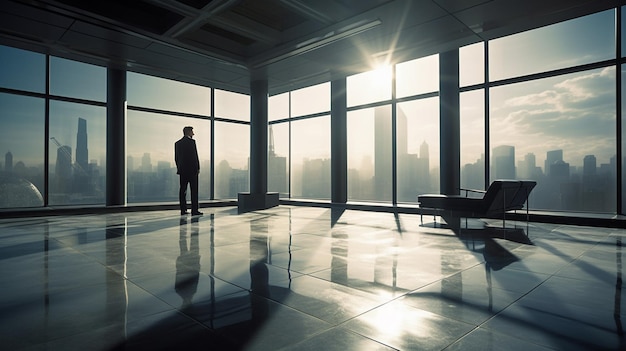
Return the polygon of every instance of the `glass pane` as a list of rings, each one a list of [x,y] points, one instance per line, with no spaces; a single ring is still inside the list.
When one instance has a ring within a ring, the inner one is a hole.
[[[299,120],[291,122],[291,198],[321,199],[328,200],[331,194],[330,171],[330,117],[327,116]]]
[[[105,202],[106,176],[106,108],[65,102],[50,101],[50,128],[49,201],[49,205],[88,204],[101,204]]]
[[[321,84],[297,90],[291,92],[291,115],[292,117],[330,111],[330,82]]]
[[[439,90],[439,55],[432,55],[430,56],[402,63],[396,64],[396,97],[400,98],[403,97],[426,93],[435,92]]]
[[[491,179],[536,175],[537,185],[530,198],[530,207],[541,209],[576,211],[614,212],[616,201],[615,157],[616,153],[615,70],[613,67],[498,87],[491,90],[491,117],[490,124],[491,160],[490,169]]]
[[[484,82],[484,45],[483,41],[478,43],[466,46],[459,49],[459,72],[460,86],[467,86],[475,84],[479,84]]]
[[[0,93],[0,112],[3,117],[0,120],[0,151],[4,157],[0,161],[0,208],[33,207],[43,206],[44,182],[44,145],[45,105],[43,99]]]
[[[107,68],[56,57],[50,57],[50,94],[97,101],[106,101],[107,75],[106,69]]]
[[[239,192],[249,192],[249,174],[250,130],[249,125],[215,121],[215,199],[236,199]]]
[[[383,201],[390,202],[392,198],[392,125],[391,107],[387,105],[379,107],[348,112],[347,118],[347,127],[348,133],[347,137],[348,175],[348,201]]]
[[[209,115],[211,102],[210,88],[176,81],[132,72],[127,72],[127,88],[128,104],[132,106],[136,106],[162,110],[204,115]]]
[[[621,55],[622,57],[626,56],[626,19],[624,18],[624,14],[626,10],[626,6],[621,7],[622,14],[622,18],[620,27],[621,33]]]
[[[287,122],[280,123],[269,125],[269,141],[268,164],[268,191],[273,192],[278,192],[281,197],[289,197],[288,188],[288,181],[289,177],[288,170],[289,142],[289,123]]]
[[[417,195],[427,193],[439,193],[440,138],[439,121],[439,97],[411,101],[398,104],[397,144],[398,166],[398,202],[417,202]],[[406,122],[402,121],[406,118]]]
[[[391,90],[392,74],[391,66],[385,66],[374,70],[347,77],[347,107],[382,101],[391,99]]]
[[[595,14],[537,29],[493,40],[489,43],[490,67],[490,80],[497,80],[557,69],[615,58],[615,13],[613,9]]]
[[[626,85],[626,65],[622,65],[621,68],[622,90],[621,98],[622,104],[622,126],[621,130],[622,142],[621,149],[622,147],[622,174],[621,183],[622,187],[621,200],[622,208],[623,212],[620,214],[626,214],[626,89],[622,88]],[[616,162],[616,160],[612,162]]]
[[[250,97],[247,95],[216,89],[215,92],[215,117],[225,118],[243,121],[250,121]]]
[[[484,189],[485,183],[485,162],[484,158],[485,152],[485,118],[484,89],[460,93],[460,148],[461,170],[461,187],[468,189]],[[535,177],[526,177],[532,179]]]
[[[46,76],[46,62],[45,55],[28,51],[0,45],[0,60],[2,63],[0,66],[0,87],[36,92],[41,93],[45,93]]]
[[[289,117],[289,93],[285,93],[276,95],[269,97],[268,102],[268,120],[271,121],[277,120],[284,119]]]
[[[129,110],[127,121],[127,186],[128,202],[146,202],[169,201],[178,203],[178,197],[179,181],[174,160],[174,143],[183,136],[182,130],[185,125],[194,127],[194,137],[196,141],[200,162],[199,187],[198,193],[200,201],[210,198],[210,121],[201,119],[174,116]]]

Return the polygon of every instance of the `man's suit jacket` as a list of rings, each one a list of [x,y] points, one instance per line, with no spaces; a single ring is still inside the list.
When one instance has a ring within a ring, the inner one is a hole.
[[[194,175],[199,173],[200,165],[195,140],[192,139],[186,136],[184,136],[175,143],[175,161],[177,168],[177,174],[188,175]]]

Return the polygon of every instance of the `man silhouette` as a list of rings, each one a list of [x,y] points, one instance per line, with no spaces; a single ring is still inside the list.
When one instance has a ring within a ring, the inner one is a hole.
[[[196,143],[193,139],[194,134],[192,126],[187,126],[183,128],[183,137],[175,143],[175,161],[180,182],[179,199],[181,215],[187,214],[186,192],[188,183],[191,194],[191,215],[202,215],[202,212],[199,212],[198,195],[198,177],[200,166],[197,150]]]

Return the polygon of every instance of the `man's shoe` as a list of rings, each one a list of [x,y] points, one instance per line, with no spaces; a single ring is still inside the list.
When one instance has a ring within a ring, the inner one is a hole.
[[[203,215],[203,213],[198,211],[194,212],[192,212],[192,215]]]
[[[186,215],[190,213],[186,211],[181,211],[181,215]]]

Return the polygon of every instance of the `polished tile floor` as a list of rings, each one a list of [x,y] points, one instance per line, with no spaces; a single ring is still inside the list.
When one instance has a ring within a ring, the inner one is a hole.
[[[509,222],[504,230],[499,221],[461,221],[462,229],[454,231],[426,216],[422,224],[419,215],[284,206],[239,215],[234,207],[204,208],[204,217],[180,217],[177,211],[153,211],[92,215],[56,216],[0,220],[0,348],[4,350],[565,350],[626,350],[622,322],[626,309],[622,307],[623,243],[626,230],[531,223]]]

